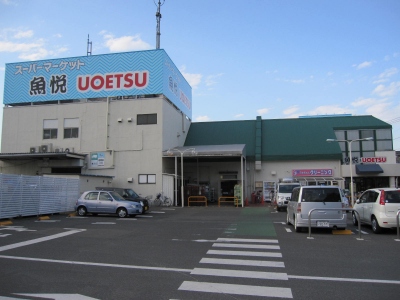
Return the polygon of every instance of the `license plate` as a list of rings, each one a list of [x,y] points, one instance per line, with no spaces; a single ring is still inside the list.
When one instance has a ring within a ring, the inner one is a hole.
[[[327,221],[317,221],[317,227],[329,227],[329,222]]]
[[[148,207],[145,207],[145,210],[148,210]]]

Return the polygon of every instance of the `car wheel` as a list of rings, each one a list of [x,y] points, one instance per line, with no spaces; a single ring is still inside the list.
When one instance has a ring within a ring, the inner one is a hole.
[[[120,218],[124,218],[128,216],[127,210],[124,208],[119,208],[117,211],[117,213]]]
[[[287,212],[286,220],[286,224],[289,225],[291,224],[289,218],[289,213]]]
[[[294,224],[295,232],[301,232],[302,231],[302,227],[298,227],[297,225],[297,221],[295,216],[294,218]]]
[[[372,217],[371,225],[372,227],[372,231],[375,233],[379,233],[383,230],[382,229],[379,225],[378,221],[377,221],[376,217]]]
[[[87,212],[86,208],[84,206],[80,206],[77,210],[78,215],[81,216],[85,216]]]
[[[358,224],[358,222],[356,214],[353,212],[352,215],[352,221],[355,226],[359,225]]]

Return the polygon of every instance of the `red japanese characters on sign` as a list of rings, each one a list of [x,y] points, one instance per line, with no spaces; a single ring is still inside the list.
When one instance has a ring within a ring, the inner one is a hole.
[[[316,177],[321,176],[321,177],[326,176],[333,176],[333,170],[331,169],[301,169],[297,170],[292,170],[292,176],[295,177],[308,177],[308,176],[312,177]]]

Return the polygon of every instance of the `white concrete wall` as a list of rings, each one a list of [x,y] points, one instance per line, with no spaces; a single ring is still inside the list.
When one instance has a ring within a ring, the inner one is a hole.
[[[82,173],[98,175],[113,176],[113,186],[128,187],[143,195],[154,195],[162,190],[162,151],[172,147],[182,146],[186,137],[190,124],[189,120],[167,100],[162,97],[110,101],[108,106],[106,101],[100,102],[85,102],[55,105],[43,105],[12,107],[5,107],[3,117],[2,153],[29,153],[30,147],[52,143],[53,148],[73,148],[76,153],[88,155],[86,161],[87,168],[82,169]],[[4,173],[31,174],[49,172],[51,167],[70,165],[72,161],[51,161],[49,165],[44,166],[40,160],[23,164],[15,164],[1,163],[1,169]],[[90,169],[90,152],[100,152],[106,151],[108,156],[113,157],[114,167],[111,162],[109,168],[101,169]],[[63,139],[64,118],[80,118],[79,138]],[[43,119],[58,119],[58,139],[43,139]],[[137,114],[152,114],[157,113],[157,125],[136,125]],[[138,184],[138,174],[156,174],[156,184]],[[133,182],[128,182],[126,178],[133,178]],[[127,122],[130,117],[133,122]],[[119,118],[123,122],[118,122]]]

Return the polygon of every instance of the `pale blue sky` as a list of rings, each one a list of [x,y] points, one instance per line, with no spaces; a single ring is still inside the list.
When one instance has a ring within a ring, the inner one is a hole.
[[[166,0],[161,9],[161,45],[184,75],[193,88],[193,121],[209,121],[254,119],[260,115],[263,119],[290,118],[307,115],[345,114],[362,115],[372,115],[393,125],[394,149],[400,151],[400,1],[395,0],[219,0]],[[5,63],[86,55],[88,33],[93,44],[93,54],[152,49],[156,47],[156,6],[152,0],[0,0],[0,100],[2,104],[3,96]]]

